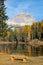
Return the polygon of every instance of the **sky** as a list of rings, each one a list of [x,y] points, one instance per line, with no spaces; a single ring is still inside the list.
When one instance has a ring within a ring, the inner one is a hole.
[[[36,20],[37,21],[42,20],[43,18],[43,0],[6,0],[5,3],[6,8],[6,12],[9,18],[12,18],[17,15],[19,11],[23,11],[22,12],[31,14]]]

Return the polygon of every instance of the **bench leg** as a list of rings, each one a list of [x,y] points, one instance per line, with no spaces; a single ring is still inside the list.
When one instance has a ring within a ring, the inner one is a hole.
[[[25,61],[27,60],[23,58],[24,59],[22,59],[24,63]]]

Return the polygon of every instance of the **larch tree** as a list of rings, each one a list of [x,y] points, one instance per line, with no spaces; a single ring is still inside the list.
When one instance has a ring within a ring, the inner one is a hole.
[[[37,36],[38,34],[38,39],[41,39],[41,23],[39,21],[38,25],[38,29]]]
[[[36,38],[36,28],[34,22],[33,25],[31,27],[31,37],[32,39]]]

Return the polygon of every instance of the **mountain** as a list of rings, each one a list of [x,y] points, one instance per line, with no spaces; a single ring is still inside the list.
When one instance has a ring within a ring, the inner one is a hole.
[[[26,25],[30,25],[36,20],[29,14],[24,14],[23,12],[19,12],[17,15],[7,21],[7,24],[10,25],[16,25],[21,26]]]

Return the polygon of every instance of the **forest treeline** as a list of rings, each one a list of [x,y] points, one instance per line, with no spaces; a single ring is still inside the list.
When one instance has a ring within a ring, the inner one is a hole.
[[[18,40],[18,41],[25,41],[26,42],[26,41],[32,40],[32,39],[40,39],[40,40],[43,40],[43,20],[41,20],[40,22],[35,22],[31,26],[30,25],[25,25],[25,26],[21,27],[19,29],[12,29],[12,26],[9,26],[4,21],[2,25],[0,24],[0,38],[2,38],[3,41],[9,41],[12,42],[12,41],[17,41]],[[28,35],[30,35],[28,36]],[[29,37],[29,36],[31,36]]]

